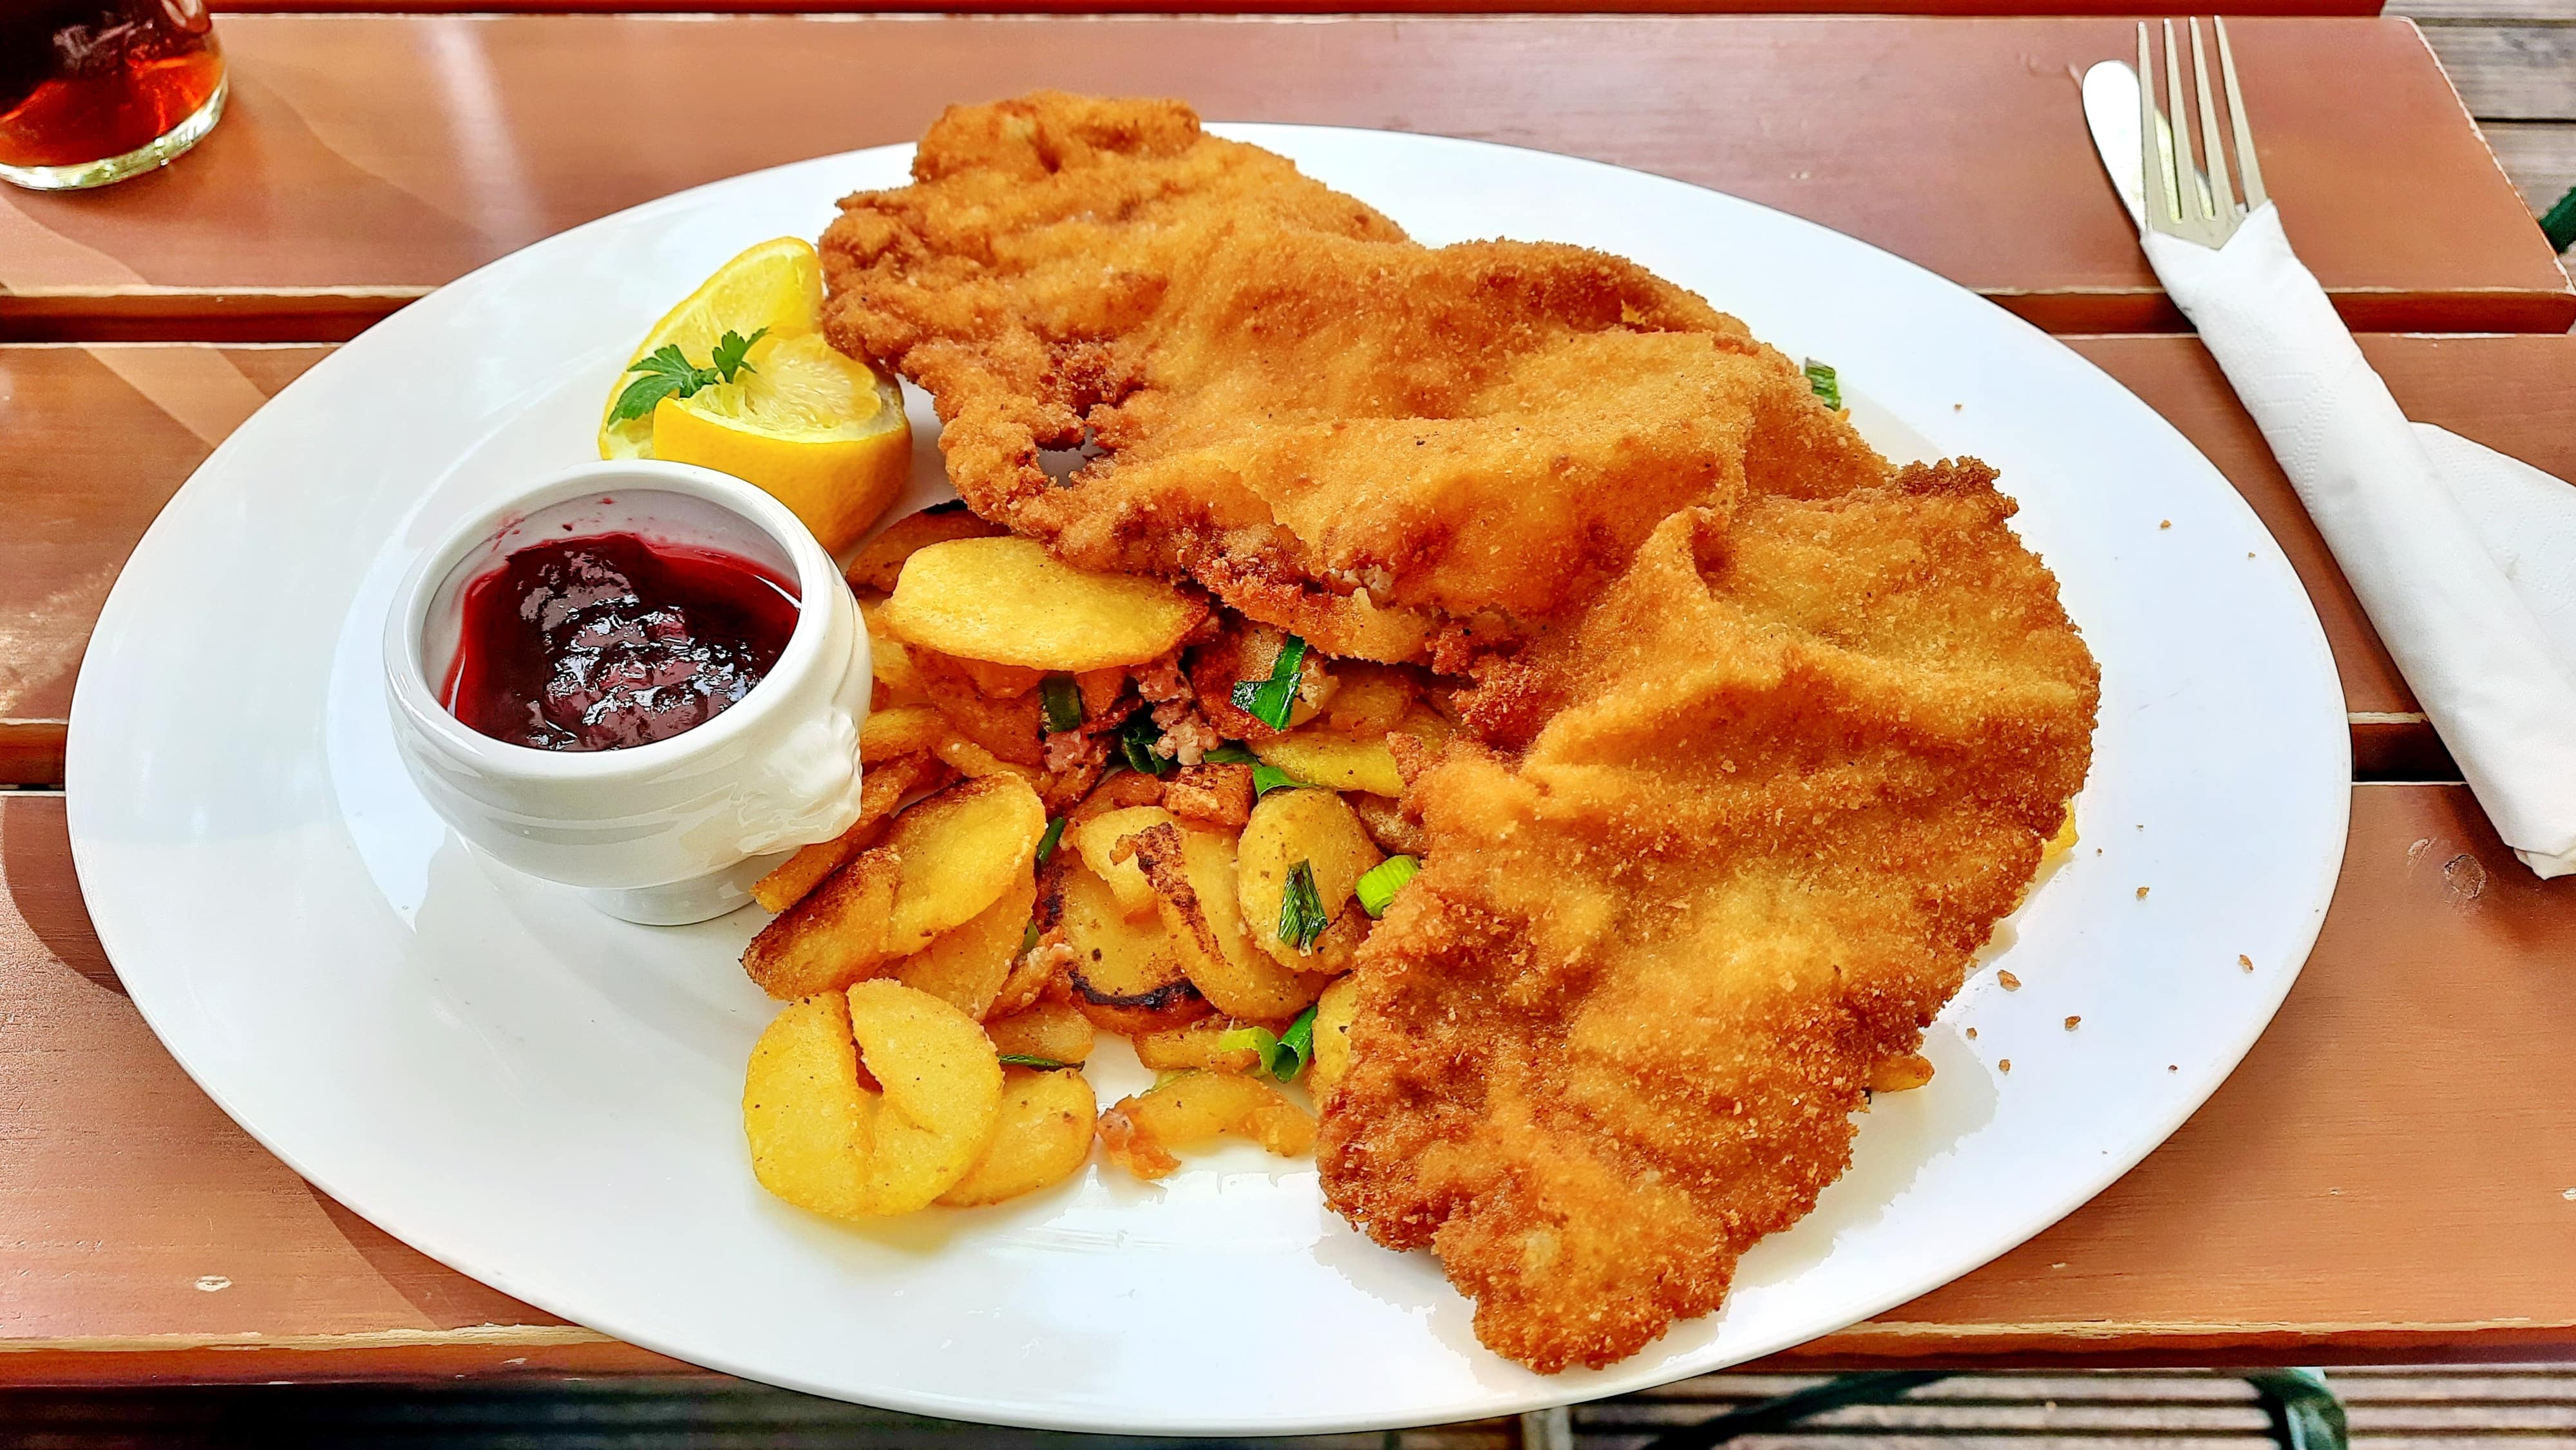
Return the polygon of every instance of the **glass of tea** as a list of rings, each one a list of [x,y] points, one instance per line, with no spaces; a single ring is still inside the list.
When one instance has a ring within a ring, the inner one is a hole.
[[[226,95],[226,68],[203,0],[0,0],[0,179],[36,189],[63,190],[104,185],[163,165],[205,137],[221,115]]]

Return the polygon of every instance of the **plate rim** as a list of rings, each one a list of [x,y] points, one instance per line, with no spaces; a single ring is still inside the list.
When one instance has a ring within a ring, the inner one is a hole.
[[[236,1126],[306,1181],[403,1244],[451,1269],[582,1329],[710,1369],[829,1398],[905,1412],[1031,1429],[1196,1436],[1319,1434],[1417,1426],[1504,1415],[1633,1392],[1770,1355],[1806,1339],[1724,1353],[1712,1342],[1705,1353],[1624,1375],[1616,1364],[1579,1384],[1544,1377],[1527,1390],[1491,1390],[1479,1401],[1429,1408],[1416,1415],[1354,1419],[1326,1414],[1132,1425],[1074,1411],[1062,1415],[984,1410],[942,1396],[870,1391],[864,1401],[848,1389],[690,1348],[676,1349],[658,1332],[633,1333],[547,1303],[550,1294],[512,1282],[516,1275],[470,1266],[473,1253],[392,1228],[403,1213],[379,1214],[313,1171],[243,1116],[164,1033],[142,993],[129,997],[163,1049]],[[1817,1335],[1833,1334],[1980,1269],[2078,1210],[2157,1149],[2213,1096],[2268,1028],[2305,968],[2329,910],[2348,846],[2351,805],[2349,733],[2332,731],[2347,788],[2335,794],[2328,835],[2335,848],[2320,852],[2311,892],[2288,935],[2297,948],[2241,1031],[2204,1059],[2208,1065],[2159,1128],[2132,1156],[2108,1151],[2065,1206],[2039,1212],[1973,1263],[1948,1262],[1899,1280],[1893,1275],[1865,1312]],[[2197,444],[2105,370],[2058,338],[1958,283],[1874,244],[1786,211],[1660,173],[1533,147],[1408,131],[1300,123],[1210,121],[1206,129],[1227,139],[1257,140],[1265,132],[1304,132],[1512,153],[1637,177],[1710,195],[1870,251],[1912,273],[1916,281],[1987,303],[2003,320],[2101,379],[2168,434],[2268,537],[2271,530]],[[345,359],[400,345],[402,329],[385,326],[442,293],[543,249],[567,249],[592,230],[633,224],[663,210],[683,210],[707,192],[799,167],[821,169],[862,157],[913,149],[908,141],[808,157],[709,181],[653,198],[543,237],[472,269],[368,329],[283,387],[259,411],[285,404],[311,379]],[[105,652],[88,649],[76,674],[67,741],[64,798],[75,873],[101,945],[113,965],[118,956],[109,915],[99,912],[91,884],[95,845],[85,851],[81,815],[84,752],[83,703],[94,670],[106,672]],[[92,640],[105,637],[112,617],[137,609],[133,565],[171,523],[181,499],[227,461],[244,429],[236,429],[202,461],[162,507],[130,552],[100,610]],[[2339,672],[2312,597],[2283,557],[2270,564],[2291,574],[2301,604],[2302,638],[2341,700]],[[1634,1366],[1654,1351],[1651,1346],[1622,1364]]]

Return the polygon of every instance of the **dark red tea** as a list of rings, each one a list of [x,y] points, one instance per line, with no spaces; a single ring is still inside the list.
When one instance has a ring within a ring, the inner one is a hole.
[[[202,0],[0,0],[0,165],[27,167],[81,166],[134,152],[161,138],[209,102],[224,74],[224,63]]]

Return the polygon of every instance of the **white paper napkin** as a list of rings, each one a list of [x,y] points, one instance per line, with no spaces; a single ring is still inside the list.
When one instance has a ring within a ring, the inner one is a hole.
[[[2408,422],[2313,278],[2290,250],[2276,210],[2266,203],[2218,251],[2142,228],[2142,247],[2167,291],[2195,327],[2261,429],[2402,673],[2504,841],[2543,878],[2576,872],[2576,487],[2440,428]],[[2105,165],[2135,222],[2141,214],[2137,78],[2126,65],[2095,65],[2085,78],[2085,109]]]

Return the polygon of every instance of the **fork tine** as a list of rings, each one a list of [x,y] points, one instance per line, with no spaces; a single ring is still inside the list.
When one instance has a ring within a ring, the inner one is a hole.
[[[2208,62],[2197,17],[2187,20],[2194,77],[2195,97],[2199,114],[2201,138],[2213,216],[2225,230],[2231,230],[2240,213],[2227,164],[2224,143],[2212,97]]]
[[[2214,16],[2213,25],[2217,40],[2224,91],[2234,130],[2238,165],[2244,179],[2247,209],[2259,208],[2268,200],[2243,102],[2224,18]]]
[[[2188,128],[2188,113],[2181,73],[2181,57],[2169,18],[2161,21],[2167,95],[2167,143],[2173,154],[2177,211],[2183,222],[2182,234],[2210,246],[2205,219],[2205,196],[2198,182],[2198,165]]]
[[[2144,215],[2152,229],[2181,236],[2180,215],[2176,205],[2173,161],[2160,125],[2154,98],[2154,72],[2149,28],[2143,20],[2137,24],[2142,196]]]

